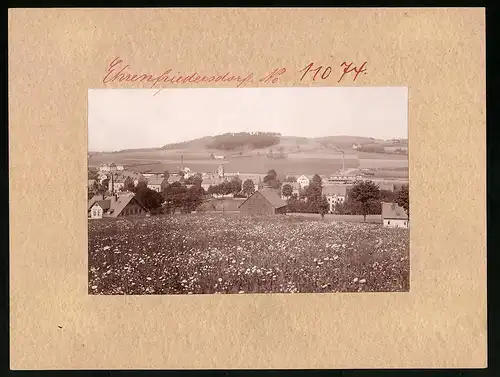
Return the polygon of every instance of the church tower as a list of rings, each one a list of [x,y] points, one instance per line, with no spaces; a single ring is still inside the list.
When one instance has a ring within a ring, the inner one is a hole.
[[[218,170],[218,176],[221,178],[225,177],[224,176],[224,169],[223,165],[219,165]]]

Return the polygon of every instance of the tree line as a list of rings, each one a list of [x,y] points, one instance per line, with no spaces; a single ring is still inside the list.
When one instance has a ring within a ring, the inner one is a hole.
[[[210,149],[227,150],[233,150],[247,146],[252,149],[266,148],[278,144],[280,140],[280,134],[262,132],[252,133],[242,132],[240,133],[230,133],[214,136],[211,142],[206,144],[206,147]]]

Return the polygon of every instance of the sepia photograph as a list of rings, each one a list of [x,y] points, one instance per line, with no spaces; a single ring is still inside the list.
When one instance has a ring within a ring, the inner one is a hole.
[[[93,89],[88,91],[88,291],[91,295],[251,294],[370,292],[408,292],[410,288],[410,233],[408,139],[408,87],[281,87],[277,88],[192,88],[152,90],[146,89]]]

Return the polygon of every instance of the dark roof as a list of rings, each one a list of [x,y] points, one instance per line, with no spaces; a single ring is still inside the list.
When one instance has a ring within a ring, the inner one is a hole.
[[[286,206],[286,202],[283,200],[281,198],[278,191],[274,189],[270,189],[266,188],[265,189],[261,189],[257,191],[248,198],[242,203],[241,203],[239,207],[240,207],[249,199],[253,196],[256,195],[261,194],[266,200],[270,202],[272,206],[276,208],[280,208]]]
[[[165,179],[166,178],[160,177],[150,177],[147,181],[147,185],[161,185]]]
[[[335,196],[333,195],[342,196],[346,197],[347,187],[348,186],[338,185],[326,185],[324,186],[323,187],[322,194],[326,196]]]
[[[401,207],[395,203],[389,203],[383,202],[382,205],[382,218],[385,219],[403,219],[407,220],[408,219],[408,215],[407,215],[405,210]]]
[[[98,200],[94,202],[91,207],[97,204],[105,211],[109,209],[110,207],[110,200]]]

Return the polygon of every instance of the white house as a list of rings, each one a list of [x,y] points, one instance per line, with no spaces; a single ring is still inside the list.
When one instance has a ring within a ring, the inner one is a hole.
[[[343,185],[324,185],[322,191],[322,195],[326,196],[326,198],[329,204],[329,212],[332,213],[334,212],[335,205],[340,204],[345,202],[347,194],[347,186]]]
[[[111,192],[117,192],[121,190],[124,186],[126,177],[122,176],[113,176],[112,179],[109,180],[108,185],[108,190]]]
[[[150,177],[147,182],[147,186],[148,188],[157,192],[161,192],[165,186],[166,187],[168,183],[166,179],[162,177]]]
[[[401,207],[395,203],[390,203],[382,202],[382,221],[384,227],[396,227],[409,228],[409,219],[407,214],[405,210]]]
[[[149,211],[136,199],[134,194],[129,194],[125,195],[113,195],[109,196],[97,195],[90,200],[88,204],[88,218],[93,219],[100,219],[104,217],[118,217],[136,215],[149,215]]]
[[[97,178],[100,184],[102,184],[104,180],[106,180],[108,178],[106,174],[102,172],[98,173],[98,174]]]
[[[103,172],[109,172],[110,170],[110,165],[105,163],[101,163],[100,167],[99,168],[100,171]]]
[[[303,189],[308,186],[309,186],[310,182],[310,179],[304,175],[301,175],[297,180],[297,182],[300,186],[301,189]]]

